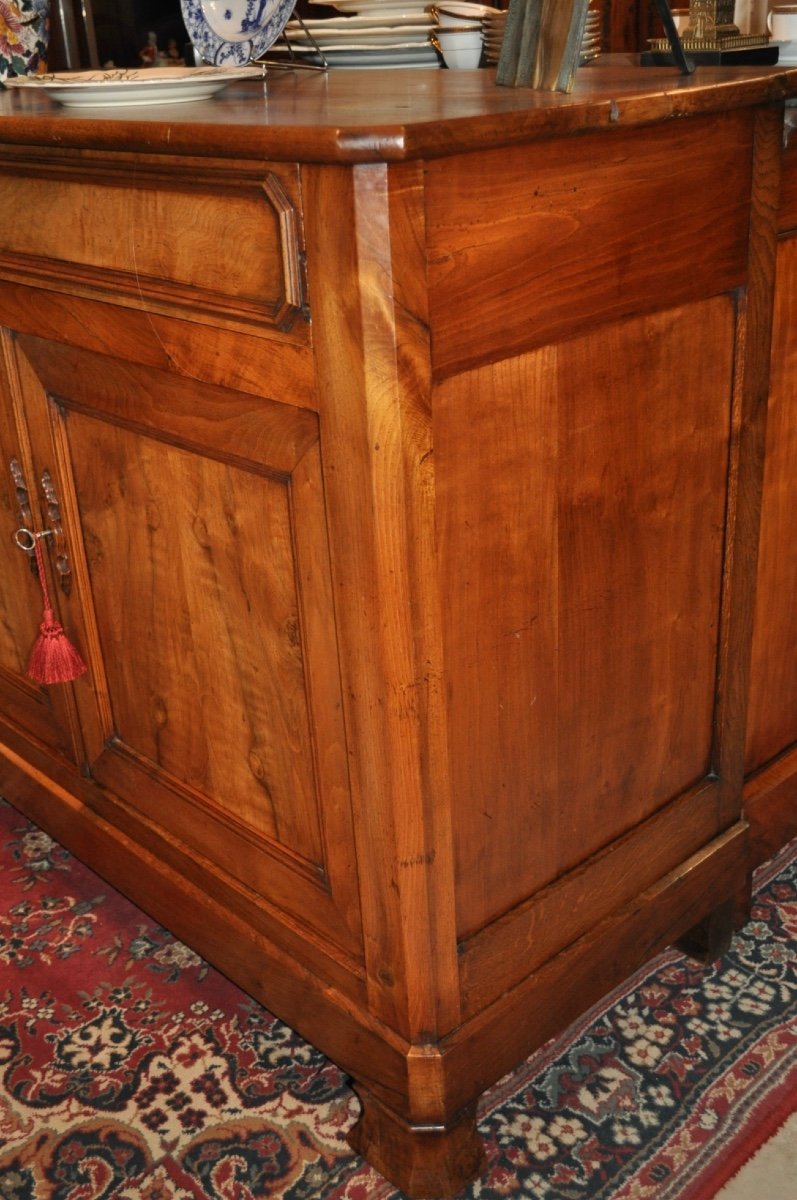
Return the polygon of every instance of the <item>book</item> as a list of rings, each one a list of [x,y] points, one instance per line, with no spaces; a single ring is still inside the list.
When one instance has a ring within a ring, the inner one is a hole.
[[[590,0],[510,0],[504,37],[496,71],[496,83],[507,86],[524,86],[546,90],[571,91],[579,61]]]

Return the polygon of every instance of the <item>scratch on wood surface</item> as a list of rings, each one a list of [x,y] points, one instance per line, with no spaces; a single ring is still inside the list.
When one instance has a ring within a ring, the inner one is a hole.
[[[398,866],[403,869],[409,868],[417,866],[430,865],[434,863],[436,856],[436,850],[432,850],[423,852],[406,859],[398,859]]]

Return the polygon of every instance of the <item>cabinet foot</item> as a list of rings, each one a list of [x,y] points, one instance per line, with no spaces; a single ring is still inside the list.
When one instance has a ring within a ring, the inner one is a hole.
[[[717,906],[678,940],[676,944],[680,951],[704,964],[713,963],[727,951],[735,928],[739,926],[739,916],[741,905],[741,896],[733,895]]]
[[[475,1103],[445,1126],[410,1124],[399,1115],[389,1110],[355,1082],[354,1087],[362,1106],[361,1115],[349,1134],[349,1144],[377,1170],[398,1187],[412,1200],[433,1200],[452,1195],[481,1173],[485,1161],[483,1145],[476,1129],[476,1107]]]

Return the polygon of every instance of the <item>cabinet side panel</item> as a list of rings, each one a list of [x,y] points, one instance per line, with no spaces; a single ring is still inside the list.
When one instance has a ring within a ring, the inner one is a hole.
[[[446,382],[434,395],[442,602],[447,613],[446,676],[451,716],[450,755],[456,818],[459,934],[465,937],[589,856],[704,779],[711,767],[729,437],[734,307],[727,297],[626,323]],[[699,368],[705,345],[717,346],[710,373]]]
[[[749,702],[746,753],[746,773],[754,772],[797,742],[797,543],[794,532],[797,507],[797,340],[797,239],[790,238],[779,245],[777,270],[778,286],[774,320],[772,369],[769,402],[757,594],[759,599],[754,624],[751,690]]]

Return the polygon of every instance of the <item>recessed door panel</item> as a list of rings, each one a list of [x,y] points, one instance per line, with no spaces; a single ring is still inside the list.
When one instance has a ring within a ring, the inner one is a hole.
[[[731,405],[734,304],[728,297],[620,324],[459,377],[438,387],[434,405],[441,575],[446,626],[446,668],[450,710],[450,767],[453,779],[460,935],[467,936],[560,877],[690,789],[705,788],[709,809],[711,800]],[[703,346],[720,347],[707,370],[700,362]],[[693,851],[672,844],[672,866]]]
[[[90,679],[76,687],[92,777],[211,864],[352,954],[360,947],[345,753],[316,415],[267,398],[240,395],[30,339],[24,345],[41,389],[38,445],[51,441],[71,519],[79,577],[78,598],[92,669]]]

